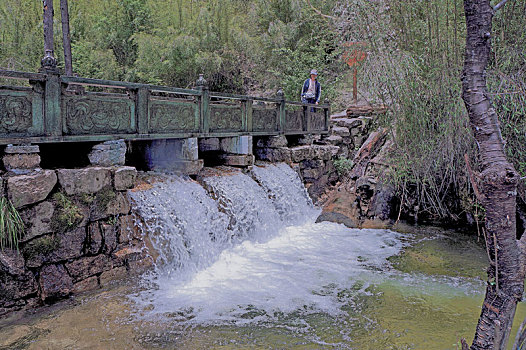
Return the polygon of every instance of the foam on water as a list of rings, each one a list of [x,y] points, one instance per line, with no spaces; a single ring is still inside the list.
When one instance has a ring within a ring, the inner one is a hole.
[[[351,287],[358,281],[367,281],[369,275],[374,274],[386,264],[386,258],[399,252],[402,246],[397,233],[385,230],[352,230],[341,225],[330,223],[308,223],[301,226],[292,226],[282,229],[277,237],[262,243],[247,241],[223,251],[216,262],[207,268],[200,271],[189,280],[182,283],[165,284],[161,280],[159,290],[154,291],[149,297],[157,312],[190,311],[186,316],[194,322],[226,321],[238,323],[250,322],[270,317],[278,313],[290,313],[300,309],[306,312],[325,312],[331,314],[338,314],[342,305],[347,301],[338,297],[338,292]],[[248,312],[256,312],[258,317],[247,317]]]
[[[359,230],[332,223],[314,223],[320,210],[314,207],[295,171],[285,164],[255,167],[250,175],[227,169],[207,171],[198,182],[187,179],[171,177],[154,184],[152,189],[132,194],[137,212],[144,222],[153,246],[160,255],[155,273],[144,278],[152,287],[132,297],[141,313],[175,317],[179,322],[198,323],[212,323],[223,322],[239,324],[273,319],[288,314],[324,313],[338,317],[345,305],[352,305],[356,295],[368,295],[370,285],[392,284],[398,288],[442,293],[448,289],[449,295],[469,293],[470,288],[464,281],[456,284],[453,279],[446,280],[400,273],[391,269],[387,258],[400,253],[404,245],[401,234],[388,230]]]

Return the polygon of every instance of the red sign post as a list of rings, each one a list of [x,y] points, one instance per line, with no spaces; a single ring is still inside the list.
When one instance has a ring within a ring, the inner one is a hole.
[[[363,42],[347,42],[343,44],[345,49],[342,58],[347,64],[347,65],[353,69],[353,97],[354,103],[357,103],[357,69],[359,64],[367,58],[367,54],[365,51],[367,43]]]

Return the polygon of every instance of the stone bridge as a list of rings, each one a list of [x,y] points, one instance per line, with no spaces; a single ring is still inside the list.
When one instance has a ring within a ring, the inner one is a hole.
[[[115,140],[130,140],[151,141],[142,148],[150,168],[163,167],[172,160],[184,165],[182,171],[191,173],[200,167],[198,160],[198,143],[204,141],[206,151],[214,150],[232,154],[251,155],[252,136],[327,134],[329,130],[330,105],[326,104],[313,106],[297,102],[286,101],[281,91],[273,98],[257,97],[211,92],[201,74],[194,89],[185,89],[153,85],[66,76],[52,70],[44,70],[45,74],[0,70],[0,78],[11,78],[25,81],[27,86],[0,86],[0,145],[35,144],[73,142],[101,142]],[[251,163],[250,159],[233,159],[234,163]]]

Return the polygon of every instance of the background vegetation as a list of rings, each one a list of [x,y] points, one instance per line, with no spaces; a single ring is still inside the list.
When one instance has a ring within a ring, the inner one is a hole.
[[[397,187],[406,211],[420,212],[420,217],[457,219],[477,208],[467,176],[464,154],[476,157],[476,147],[470,134],[467,116],[460,96],[465,26],[462,0],[393,0],[387,1],[343,0],[70,0],[70,8],[74,69],[81,76],[163,84],[181,87],[191,86],[200,72],[204,73],[214,91],[273,95],[278,87],[283,87],[287,98],[297,100],[302,83],[311,68],[318,68],[324,96],[336,102],[336,109],[349,104],[349,70],[341,59],[343,41],[365,42],[368,57],[359,68],[360,97],[362,101],[388,104],[391,111],[378,122],[390,126],[396,148],[390,157],[395,169],[390,179]],[[526,31],[526,0],[511,0],[494,18],[493,50],[488,77],[508,154],[522,176],[526,176]],[[18,70],[34,71],[39,68],[42,48],[41,2],[35,0],[3,0],[0,4],[0,66]],[[62,66],[60,12],[56,0],[56,53]],[[520,187],[520,196],[524,201],[526,194],[523,182]]]

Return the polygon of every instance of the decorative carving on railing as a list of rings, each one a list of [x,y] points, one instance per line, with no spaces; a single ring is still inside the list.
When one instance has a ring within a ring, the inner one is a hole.
[[[268,109],[264,108],[262,109],[258,109],[254,108],[252,112],[253,124],[253,130],[261,132],[268,131],[278,131],[278,109]]]
[[[198,137],[230,137],[238,135],[296,135],[305,133],[328,134],[329,103],[315,106],[286,100],[282,90],[278,92],[275,98],[245,96],[225,93],[209,92],[203,76],[197,81],[197,89],[188,89],[127,82],[64,76],[50,69],[46,69],[46,74],[21,72],[0,69],[0,77],[29,80],[29,86],[0,86],[0,144],[33,142],[38,143],[64,141],[97,141],[122,138],[127,140],[144,139]]]
[[[195,132],[199,130],[199,126],[198,119],[196,123],[196,109],[195,105],[189,104],[159,103],[152,102],[150,109],[150,126],[149,131],[153,133],[185,132]]]
[[[18,96],[0,95],[0,133],[8,134],[9,133],[18,133],[27,132],[32,126],[32,104],[30,98],[23,96]]]
[[[323,131],[325,128],[325,113],[323,110],[319,109],[315,109],[314,111],[310,111],[308,116],[310,123],[310,129],[312,130],[319,131]]]
[[[66,100],[66,109],[65,113],[67,134],[71,135],[94,134],[115,134],[130,133],[134,131],[134,113],[133,102],[128,100],[117,100],[71,97]]]
[[[286,113],[287,117],[286,122],[286,126],[285,130],[288,131],[302,131],[303,127],[303,111],[301,108],[297,110],[287,110]]]
[[[210,113],[210,132],[223,131],[242,131],[243,127],[243,114],[241,108],[236,106],[224,106],[212,106]]]

